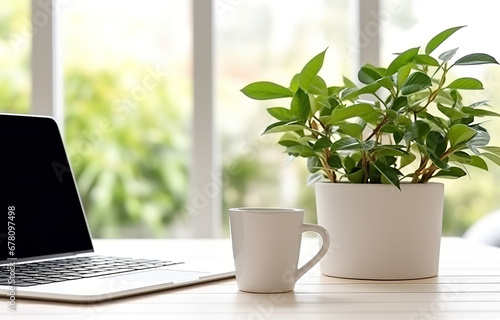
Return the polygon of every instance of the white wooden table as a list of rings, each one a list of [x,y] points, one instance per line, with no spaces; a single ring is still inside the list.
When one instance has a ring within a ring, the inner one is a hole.
[[[243,293],[238,290],[234,279],[226,280],[101,303],[85,305],[18,299],[15,314],[7,310],[7,299],[3,297],[4,302],[0,304],[0,319],[94,320],[107,319],[127,320],[172,319],[243,319],[247,320],[272,319],[377,319],[390,320],[395,319],[424,320],[448,319],[461,320],[500,319],[500,249],[481,245],[458,238],[443,238],[439,277],[410,281],[366,281],[331,278],[320,275],[318,266],[314,268],[298,282],[294,292],[282,294],[259,294]],[[231,245],[229,239],[212,240],[96,240],[96,248],[100,253],[129,256],[133,254],[155,258],[189,259],[193,256],[198,256],[211,263],[232,263]],[[311,256],[316,246],[315,239],[305,239],[303,260]]]

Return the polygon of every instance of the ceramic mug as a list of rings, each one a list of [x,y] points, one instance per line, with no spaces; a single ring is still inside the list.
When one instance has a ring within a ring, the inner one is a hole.
[[[272,293],[292,291],[297,280],[316,264],[327,252],[330,242],[329,234],[322,226],[303,223],[304,217],[304,210],[291,208],[229,208],[230,229],[233,249],[237,286],[241,291],[261,293]],[[322,246],[316,255],[301,267],[298,269],[298,264],[302,235],[305,231],[314,231],[322,237]]]

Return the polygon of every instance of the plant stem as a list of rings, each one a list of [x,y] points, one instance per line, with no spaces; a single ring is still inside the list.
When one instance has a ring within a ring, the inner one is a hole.
[[[375,93],[372,94],[384,105],[384,106],[387,111],[388,107],[386,103]]]
[[[337,178],[335,173],[329,165],[328,163],[328,159],[330,155],[329,148],[325,149],[325,158],[319,157],[320,161],[325,172],[330,182],[335,183],[337,182]]]
[[[431,89],[431,94],[430,94],[427,102],[426,105],[419,109],[415,111],[415,115],[423,111],[430,105],[430,103],[434,101],[444,85],[446,81],[446,75],[449,69],[446,69],[446,64],[445,64],[443,69],[443,73],[437,88],[434,92],[431,88],[430,91]]]
[[[438,168],[435,164],[433,164],[428,168],[427,168],[425,172],[422,176],[422,179],[418,182],[421,183],[427,183],[432,177],[432,176],[434,173]]]
[[[366,157],[366,152],[362,152],[362,170],[364,171],[363,178],[363,183],[368,183],[369,175],[369,170],[368,165],[369,167],[369,162],[367,156]]]
[[[372,132],[364,141],[366,141],[370,140],[373,136],[378,135],[379,132],[384,125],[387,124],[388,120],[387,115],[385,115],[381,122],[378,124],[376,128],[374,128]]]
[[[421,165],[415,173],[415,175],[412,181],[412,183],[418,182],[419,183],[426,183],[432,178],[434,173],[439,169],[433,162],[429,167],[425,168],[428,162],[429,158],[425,157],[425,163],[421,161]],[[445,159],[455,152],[450,148],[444,152],[443,155],[440,156],[439,160],[443,161]],[[422,174],[422,178],[419,180],[414,178],[420,176],[418,175]]]
[[[327,133],[327,129],[323,123],[322,123],[314,114],[312,118],[318,122],[324,131],[326,133]]]
[[[421,161],[419,168],[415,171],[413,178],[411,182],[414,183],[420,182],[419,180],[419,176],[423,173],[426,168],[429,158],[426,156],[422,158]]]

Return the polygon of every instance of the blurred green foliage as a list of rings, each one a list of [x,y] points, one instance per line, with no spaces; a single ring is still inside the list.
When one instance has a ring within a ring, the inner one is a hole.
[[[127,85],[123,79],[123,71],[130,68],[112,71],[104,70],[96,74],[79,69],[66,69],[65,82],[65,135],[67,147],[91,230],[97,237],[152,236],[165,236],[165,226],[182,213],[186,202],[187,192],[189,130],[186,126],[187,112],[176,107],[169,97],[167,78],[155,83],[149,75],[148,67],[144,69],[138,77],[129,76]],[[148,86],[140,81],[148,76]],[[136,231],[127,234],[127,229]]]
[[[28,113],[30,100],[29,99],[31,90],[29,64],[30,39],[28,38],[29,32],[28,16],[29,10],[29,0],[21,0],[3,3],[0,12],[0,111],[19,113]]]

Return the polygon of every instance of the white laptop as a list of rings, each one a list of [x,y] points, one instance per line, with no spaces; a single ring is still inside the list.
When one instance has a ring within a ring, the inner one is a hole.
[[[15,287],[15,298],[30,298],[77,302],[95,302],[227,278],[234,276],[234,270],[231,266],[224,270],[191,270],[189,262],[161,261],[154,259],[140,259],[105,257],[95,255],[84,211],[57,124],[51,117],[0,114],[0,294],[5,297]]]

